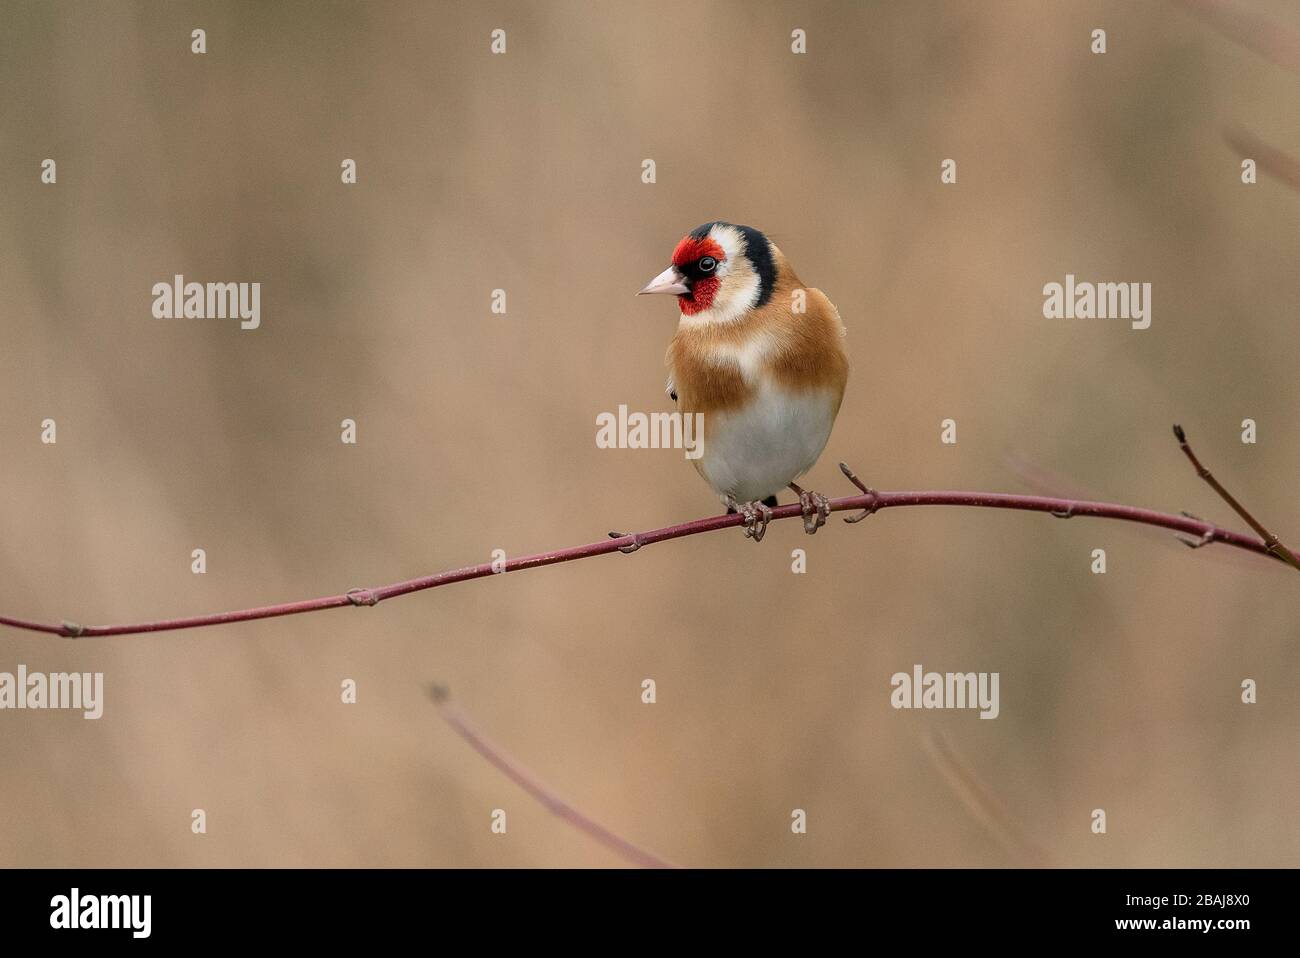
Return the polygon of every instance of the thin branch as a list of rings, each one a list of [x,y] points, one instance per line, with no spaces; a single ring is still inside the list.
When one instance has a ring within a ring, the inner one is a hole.
[[[463,712],[451,703],[448,690],[444,687],[435,685],[431,690],[431,696],[441,716],[454,731],[481,755],[556,816],[608,847],[627,860],[642,867],[655,868],[671,868],[676,867],[655,855],[640,848],[591,819],[558,796],[489,741],[473,726]]]
[[[921,738],[927,754],[949,787],[978,823],[992,835],[1004,849],[1034,867],[1045,867],[1052,864],[1045,851],[1026,836],[1006,807],[963,761],[942,733],[934,729],[927,729]]]
[[[86,626],[70,621],[51,624],[0,615],[0,625],[70,638],[140,634],[243,622],[343,607],[374,606],[380,601],[468,580],[615,553],[632,553],[654,543],[736,527],[745,521],[739,513],[709,517],[639,533],[617,534],[598,542],[491,563],[469,566],[373,588],[353,589],[338,595],[226,612],[120,625]],[[1196,537],[1199,544],[1221,543],[1286,562],[1284,556],[1260,541],[1188,515],[1174,515],[1126,505],[1056,497],[964,491],[915,491],[881,492],[867,488],[843,462],[839,467],[863,494],[833,499],[828,504],[832,512],[861,510],[845,521],[856,522],[885,509],[922,506],[953,506],[1015,510],[1046,513],[1062,519],[1077,516],[1112,519],[1153,526]],[[771,509],[771,521],[803,517],[801,506],[796,503]]]
[[[1249,131],[1239,126],[1225,131],[1224,136],[1227,143],[1242,158],[1254,158],[1259,169],[1274,177],[1294,190],[1300,190],[1300,162],[1281,150],[1265,142]]]
[[[1246,6],[1221,0],[1181,0],[1182,5],[1203,18],[1220,33],[1276,63],[1295,72],[1300,72],[1300,34],[1278,22],[1258,14]]]
[[[1070,478],[1032,460],[1016,449],[1004,456],[1004,465],[1012,471],[1028,489],[1039,495],[1062,496],[1077,499],[1089,499],[1089,491]]]
[[[1199,476],[1264,540],[1267,550],[1278,558],[1300,570],[1300,560],[1285,546],[1281,543],[1277,536],[1270,532],[1245,509],[1200,462],[1187,441],[1185,432],[1180,425],[1175,424],[1172,428],[1182,450],[1189,460]]]
[[[1296,73],[1300,73],[1300,34],[1249,9],[1220,0],[1181,0],[1182,5],[1196,13],[1222,34]],[[1293,189],[1300,190],[1300,163],[1283,151],[1265,142],[1243,127],[1235,126],[1224,131],[1224,136],[1231,148],[1241,156],[1255,159],[1260,169],[1278,179]]]

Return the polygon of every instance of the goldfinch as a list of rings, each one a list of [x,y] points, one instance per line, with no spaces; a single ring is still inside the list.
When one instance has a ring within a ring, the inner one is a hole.
[[[780,250],[755,228],[717,221],[695,228],[676,245],[670,265],[637,294],[676,294],[681,315],[666,357],[669,373],[667,392],[683,414],[703,413],[703,453],[693,464],[729,510],[743,515],[746,536],[761,542],[779,491],[788,487],[800,497],[806,533],[814,534],[830,514],[827,499],[794,483],[816,463],[828,440],[843,397],[850,368],[844,346],[845,329],[835,306],[817,289],[804,287]]]

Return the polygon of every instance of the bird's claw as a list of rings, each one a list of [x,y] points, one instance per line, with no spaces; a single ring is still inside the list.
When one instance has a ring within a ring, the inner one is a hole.
[[[729,496],[727,504],[742,517],[745,537],[751,538],[756,542],[761,542],[764,536],[772,516],[772,509],[759,501],[740,502]]]
[[[803,518],[805,532],[810,535],[814,534],[825,524],[831,513],[829,499],[823,495],[814,491],[807,490],[800,492],[799,497]]]

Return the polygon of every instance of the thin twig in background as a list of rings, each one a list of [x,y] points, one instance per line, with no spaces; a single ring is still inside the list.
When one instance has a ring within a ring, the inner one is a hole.
[[[1300,73],[1300,34],[1250,10],[1222,0],[1179,0],[1183,5],[1199,15],[1220,33],[1295,73]],[[1229,146],[1242,157],[1253,158],[1259,168],[1295,190],[1300,190],[1300,162],[1285,152],[1267,143],[1240,125],[1224,130],[1224,137]]]
[[[1225,139],[1231,148],[1242,157],[1249,157],[1254,159],[1258,168],[1277,179],[1293,190],[1300,190],[1300,162],[1281,150],[1266,143],[1253,134],[1241,127],[1235,127],[1224,132]]]
[[[991,834],[1008,853],[1033,867],[1048,867],[1051,863],[1045,851],[1027,838],[1007,809],[962,760],[942,732],[930,727],[920,737],[927,754],[950,788],[980,825]]]
[[[374,588],[356,589],[326,597],[225,612],[122,625],[84,626],[68,620],[55,624],[0,615],[0,625],[69,638],[132,635],[234,623],[353,606],[373,606],[386,599],[478,578],[615,553],[632,553],[654,543],[735,527],[744,523],[742,514],[713,516],[639,533],[611,533],[611,537],[594,543],[506,560],[500,563],[483,563]],[[861,510],[845,521],[853,523],[889,508],[924,506],[953,506],[1015,510],[1046,513],[1059,518],[1083,517],[1106,518],[1159,527],[1191,536],[1201,545],[1217,542],[1286,562],[1285,558],[1263,542],[1188,515],[1173,515],[1127,505],[1055,497],[962,491],[921,491],[881,492],[867,488],[843,462],[839,468],[863,494],[829,500],[829,511]],[[797,503],[771,509],[771,521],[803,517],[802,507]]]
[[[1092,492],[1079,485],[1073,480],[1056,471],[1034,461],[1017,449],[1005,454],[1004,465],[1008,468],[1033,492],[1040,495],[1059,496],[1076,499],[1092,499]]]
[[[1221,0],[1182,0],[1183,4],[1203,17],[1220,32],[1293,72],[1300,73],[1300,34],[1254,12]],[[1239,125],[1224,132],[1225,139],[1238,154],[1255,159],[1257,166],[1295,190],[1300,190],[1300,163],[1288,154],[1266,143]],[[1294,554],[1248,512],[1201,464],[1191,449],[1181,425],[1174,425],[1173,429],[1182,449],[1198,473],[1264,540],[1271,554],[1300,570],[1300,563]],[[1206,543],[1185,540],[1189,546],[1197,547]]]
[[[1198,14],[1219,32],[1295,73],[1300,73],[1300,34],[1252,11],[1221,0],[1181,0],[1183,5]],[[1254,158],[1258,168],[1295,190],[1300,190],[1300,162],[1285,152],[1265,142],[1241,126],[1235,126],[1224,131],[1224,139],[1239,156]]]
[[[1276,22],[1236,3],[1231,3],[1226,0],[1180,0],[1181,4],[1200,16],[1221,33],[1271,60],[1277,64],[1295,72],[1300,72],[1300,35]]]
[[[556,816],[598,841],[632,863],[646,868],[671,868],[676,867],[655,855],[640,848],[596,822],[559,797],[533,775],[525,770],[477,731],[462,711],[450,702],[449,690],[442,686],[434,685],[431,689],[431,696],[441,716],[453,730],[481,755]]]
[[[1185,432],[1180,425],[1175,424],[1173,430],[1182,450],[1195,469],[1199,477],[1203,479],[1263,539],[1270,553],[1300,570],[1300,560],[1285,546],[1281,543],[1277,536],[1270,532],[1245,509],[1200,462],[1187,441]],[[1199,547],[1199,542],[1193,547]]]

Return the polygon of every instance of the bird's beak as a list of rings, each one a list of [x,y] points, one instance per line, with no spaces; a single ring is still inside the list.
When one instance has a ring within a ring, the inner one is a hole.
[[[675,266],[671,266],[650,281],[637,295],[662,293],[667,294],[683,295],[689,293],[690,289],[685,281],[685,277]]]

